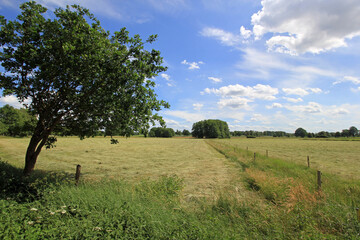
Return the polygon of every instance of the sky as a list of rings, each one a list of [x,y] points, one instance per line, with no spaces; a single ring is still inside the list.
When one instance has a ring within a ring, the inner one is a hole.
[[[75,3],[87,8],[99,19],[104,29],[114,32],[124,27],[133,35],[138,34],[145,40],[152,34],[157,34],[159,39],[147,48],[159,50],[168,69],[155,78],[156,85],[155,90],[159,98],[170,103],[171,108],[160,111],[168,126],[176,130],[191,129],[194,122],[206,119],[220,119],[227,122],[231,131],[239,130],[278,131],[294,132],[299,126],[311,132],[328,131],[340,131],[351,126],[360,127],[360,0],[181,0],[47,0],[41,0],[37,2],[51,10]],[[15,0],[0,0],[0,14],[11,21],[20,13],[18,5],[25,1]],[[0,97],[0,107],[6,104],[21,107],[14,96]]]

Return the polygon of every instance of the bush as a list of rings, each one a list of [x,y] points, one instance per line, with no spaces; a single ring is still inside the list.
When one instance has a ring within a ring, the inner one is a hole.
[[[155,127],[150,130],[149,135],[151,137],[159,137],[170,138],[174,136],[175,134],[174,130],[171,128],[170,128]]]
[[[225,121],[217,120],[205,120],[194,123],[192,129],[192,135],[193,137],[202,138],[230,138],[230,132],[227,124]]]

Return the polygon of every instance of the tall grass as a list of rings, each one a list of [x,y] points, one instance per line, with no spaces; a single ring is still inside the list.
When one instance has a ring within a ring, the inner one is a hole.
[[[269,158],[258,153],[254,162],[253,152],[237,148],[224,142],[208,141],[208,143],[229,159],[238,163],[243,171],[243,178],[249,189],[258,193],[264,200],[266,206],[275,211],[276,218],[281,222],[284,231],[294,234],[304,234],[307,236],[314,234],[328,238],[355,238],[360,237],[360,223],[357,219],[356,210],[360,205],[360,180],[347,180],[336,175],[327,173],[323,173],[322,180],[323,181],[321,191],[317,191],[316,178],[316,170],[292,162],[274,158]],[[269,215],[274,214],[269,211]]]

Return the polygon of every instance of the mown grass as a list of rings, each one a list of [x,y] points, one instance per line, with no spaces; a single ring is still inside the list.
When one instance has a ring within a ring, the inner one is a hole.
[[[196,210],[184,207],[180,198],[183,181],[176,176],[164,176],[155,181],[149,180],[134,184],[116,180],[80,183],[77,187],[67,176],[60,178],[42,173],[33,178],[23,179],[18,175],[21,171],[5,163],[1,163],[0,167],[3,180],[20,183],[33,191],[24,192],[22,188],[1,188],[8,192],[0,196],[0,239],[7,239],[167,239],[218,239],[291,238],[291,236],[283,232],[279,224],[272,224],[278,220],[267,215],[253,202],[239,204],[237,199],[224,195],[213,201],[196,201]],[[26,196],[28,201],[24,201],[24,193]]]
[[[234,147],[231,141],[226,142],[224,141],[213,140],[208,143],[233,162],[238,162],[239,168],[243,169],[243,179],[249,190],[256,192],[262,197],[268,206],[275,211],[275,215],[278,220],[282,222],[284,231],[288,232],[292,232],[296,234],[300,232],[306,237],[317,232],[321,237],[328,238],[346,238],[355,239],[360,237],[360,223],[357,219],[357,213],[356,209],[360,206],[360,180],[348,179],[326,172],[322,173],[322,186],[320,191],[318,191],[316,178],[318,174],[316,170],[293,162],[280,159],[267,157],[261,154],[257,154],[254,161],[254,152]]]
[[[136,178],[137,174],[130,174],[125,178],[108,177],[102,174],[96,176],[95,165],[82,179],[77,187],[74,183],[74,169],[68,172],[59,164],[60,171],[46,171],[41,167],[29,178],[21,178],[21,169],[12,163],[0,162],[0,239],[203,239],[360,239],[360,225],[356,215],[356,208],[360,206],[360,180],[347,180],[342,177],[324,171],[322,191],[317,191],[316,182],[316,169],[308,168],[303,164],[258,154],[253,162],[253,152],[234,146],[231,141],[182,139],[162,140],[153,139],[147,140],[138,138],[129,142],[125,139],[120,139],[120,149],[109,144],[102,146],[101,139],[95,138],[93,143],[85,147],[96,146],[98,151],[103,147],[109,151],[104,153],[103,164],[117,169],[118,162],[124,163],[119,156],[113,162],[110,153],[114,154],[121,152],[134,162],[161,161],[149,152],[145,154],[135,152],[147,149],[140,144],[161,144],[161,147],[153,147],[155,152],[164,158],[163,165],[170,164],[175,166],[148,165],[142,173],[155,171],[151,177]],[[67,164],[73,163],[68,158],[83,154],[84,149],[70,141],[68,146],[74,153],[64,148]],[[223,181],[213,180],[204,185],[187,187],[187,184],[196,184],[202,178],[210,178],[219,166],[218,174],[229,175],[219,177]],[[0,142],[1,157],[16,160],[11,157],[12,150],[5,149],[6,143]],[[196,194],[203,186],[212,188],[211,195]],[[183,159],[175,153],[187,152]],[[91,164],[91,157],[83,165]],[[94,151],[90,156],[99,157]],[[163,174],[157,173],[160,166]],[[52,161],[51,157],[41,159]],[[190,179],[201,176],[196,181]],[[136,156],[130,158],[132,151]],[[47,154],[57,153],[51,150]],[[113,171],[110,176],[117,172]]]
[[[136,137],[126,138],[118,137],[119,144],[110,144],[110,138],[98,137],[85,139],[81,141],[76,137],[59,137],[55,147],[49,150],[43,149],[36,164],[37,171],[62,171],[70,174],[74,174],[77,163],[81,165],[82,179],[93,181],[100,180],[104,178],[108,179],[123,180],[131,182],[137,182],[146,179],[157,179],[163,175],[171,175],[175,174],[184,179],[185,187],[183,192],[185,195],[210,196],[220,189],[231,184],[233,178],[236,177],[236,173],[224,158],[201,140],[195,139],[173,138],[174,139],[152,138],[142,138]],[[0,159],[20,168],[24,166],[25,153],[29,138],[8,138],[2,137],[0,140]]]
[[[297,138],[281,138],[266,137],[250,139],[244,138],[239,138],[216,140],[222,143],[231,145],[240,149],[247,149],[252,152],[256,152],[265,156],[267,149],[268,151],[269,157],[282,159],[286,161],[294,162],[300,165],[307,166],[307,156],[309,156],[311,167],[323,171],[335,174],[347,178],[360,179],[360,141],[349,141],[354,139],[350,138],[345,141],[341,141],[341,139],[330,139],[312,140]]]

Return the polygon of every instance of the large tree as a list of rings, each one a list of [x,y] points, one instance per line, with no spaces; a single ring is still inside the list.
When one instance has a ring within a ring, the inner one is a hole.
[[[152,112],[159,111],[163,107],[169,107],[168,103],[158,99],[153,89],[156,84],[151,80],[159,73],[166,70],[162,65],[162,58],[159,51],[153,50],[146,50],[144,43],[138,34],[131,38],[125,28],[111,34],[102,28],[99,21],[87,10],[77,5],[69,6],[65,9],[60,8],[55,10],[53,14],[47,13],[47,9],[33,1],[21,5],[21,14],[13,21],[9,21],[0,15],[0,58],[1,64],[5,70],[0,76],[0,87],[5,95],[13,94],[22,102],[27,99],[31,99],[31,103],[27,105],[28,109],[37,116],[38,121],[26,151],[24,174],[29,175],[34,168],[38,156],[43,146],[52,142],[54,138],[50,135],[56,126],[62,126],[70,130],[81,138],[92,136],[100,129],[106,129],[106,133],[111,135],[112,130],[120,131],[120,135],[130,135],[132,131],[149,128],[149,124],[158,121],[163,124],[162,118]],[[152,43],[157,36],[150,36],[145,43]]]
[[[298,137],[302,137],[303,138],[307,135],[307,131],[304,129],[300,127],[301,128],[297,128],[295,132],[295,136]]]

